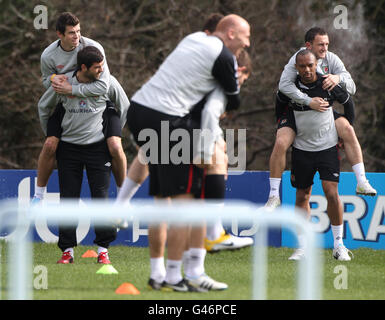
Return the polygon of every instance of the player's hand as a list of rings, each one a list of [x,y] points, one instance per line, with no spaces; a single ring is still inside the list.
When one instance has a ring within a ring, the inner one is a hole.
[[[328,74],[323,76],[323,79],[324,77],[322,88],[325,90],[331,91],[340,81],[340,79],[339,75]]]
[[[55,75],[51,81],[52,84],[59,84],[63,82],[63,81],[67,81],[68,80],[67,76],[62,74],[63,75]]]
[[[317,111],[322,112],[324,112],[328,110],[329,103],[322,98],[318,97],[313,97],[309,105],[310,108]]]
[[[52,86],[56,93],[64,95],[72,95],[72,85],[67,81],[69,80],[65,80],[58,83],[54,83],[53,81]]]

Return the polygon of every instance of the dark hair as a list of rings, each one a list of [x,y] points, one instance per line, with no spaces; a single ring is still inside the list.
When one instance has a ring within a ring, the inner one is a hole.
[[[94,63],[98,63],[102,61],[104,59],[103,55],[99,49],[93,46],[87,46],[78,52],[77,57],[77,69],[81,71],[81,65],[84,64],[87,68],[87,69],[91,67]]]
[[[250,57],[247,51],[243,49],[244,50],[241,50],[237,58],[237,62],[239,67],[246,67],[246,73],[251,74],[252,72],[252,62]]]
[[[311,50],[307,49],[302,49],[304,50],[300,50],[296,55],[296,59],[295,57],[296,64],[298,60],[298,57],[303,56],[309,55],[309,54],[314,56],[315,60],[316,58],[314,54]]]
[[[305,42],[313,42],[316,36],[319,35],[328,35],[326,31],[324,29],[317,27],[313,27],[306,32],[305,37]]]
[[[64,35],[66,28],[66,26],[75,26],[79,24],[80,22],[78,18],[76,16],[69,12],[65,12],[61,14],[57,20],[56,25],[56,31],[57,31]]]
[[[219,13],[213,13],[211,14],[210,14],[203,26],[202,31],[206,31],[206,30],[212,33],[214,32],[218,23],[218,22],[225,16]]]

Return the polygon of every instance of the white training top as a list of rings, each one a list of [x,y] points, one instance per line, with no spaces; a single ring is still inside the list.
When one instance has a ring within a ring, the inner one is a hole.
[[[141,87],[134,95],[131,100],[142,105],[170,115],[183,117],[189,113],[193,106],[197,104],[203,97],[213,90],[219,83],[224,89],[226,95],[239,95],[239,87],[236,73],[237,67],[236,60],[233,54],[224,46],[222,41],[217,36],[210,36],[203,32],[196,32],[185,37],[171,53],[162,64],[152,78]]]

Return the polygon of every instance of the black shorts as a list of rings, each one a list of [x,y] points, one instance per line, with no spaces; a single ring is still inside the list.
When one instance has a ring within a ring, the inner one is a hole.
[[[337,111],[333,109],[333,112],[334,120],[336,120],[341,117],[345,116],[341,114]]]
[[[107,105],[105,110],[103,113],[103,132],[106,139],[112,136],[116,136],[121,137],[122,132],[121,127],[120,118],[117,112],[113,103],[109,101],[106,102]],[[56,107],[53,113],[49,118],[47,124],[47,137],[54,136],[60,139],[61,138],[62,130],[61,124],[66,111],[61,102]]]
[[[106,139],[113,136],[121,137],[122,134],[120,118],[118,113],[115,108],[115,104],[110,101],[106,101],[106,108],[104,112],[103,113],[103,132]]]
[[[300,189],[306,189],[312,185],[313,185],[313,179],[316,172],[318,171],[320,175],[320,179],[328,181],[339,182],[340,170],[340,165],[338,151],[337,147],[335,146],[325,150],[313,152],[300,150],[293,147],[292,150],[292,158],[291,183],[293,187]]]
[[[65,114],[65,109],[62,104],[63,103],[58,103],[53,113],[49,118],[47,124],[47,137],[54,136],[60,139],[61,138],[62,130],[61,124],[64,116]]]
[[[295,120],[294,113],[292,109],[288,107],[287,106],[287,110],[285,110],[278,121],[277,128],[277,130],[283,127],[289,127],[295,131],[296,134],[297,132]]]
[[[191,165],[195,147],[193,143],[193,129],[197,129],[201,125],[189,116],[181,117],[166,114],[138,104],[132,101],[127,114],[127,124],[137,144],[142,147],[149,165],[150,179],[150,186],[149,195],[156,196],[166,197],[189,193],[196,195],[200,194],[202,186],[202,182],[203,170],[195,166]],[[175,133],[181,132],[185,135],[182,137]],[[176,134],[175,138],[172,134]],[[174,139],[178,136],[177,140]]]

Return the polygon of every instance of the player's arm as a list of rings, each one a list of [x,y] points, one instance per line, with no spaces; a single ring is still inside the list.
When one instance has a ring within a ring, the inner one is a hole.
[[[42,82],[43,86],[47,89],[51,86],[51,79],[53,75],[57,72],[55,68],[49,62],[47,58],[43,55],[41,57],[41,66]]]
[[[126,122],[127,112],[130,105],[129,99],[128,98],[124,90],[118,81],[115,77],[111,75],[110,78],[110,86],[108,92],[108,97],[110,101],[114,103],[116,109],[119,115],[121,124],[121,125],[122,130]]]
[[[354,102],[351,96],[342,86],[338,85],[331,92],[335,100],[342,104],[344,108],[344,114],[343,116],[348,120],[351,125],[353,125],[355,118],[355,111]]]
[[[297,71],[295,67],[295,56],[294,54],[284,68],[280,78],[279,85],[279,91],[281,92],[292,100],[296,102],[297,104],[306,105],[310,106],[312,99],[306,94],[302,92],[296,87],[295,82],[297,75]]]
[[[84,98],[94,96],[100,96],[108,94],[108,91],[110,83],[110,73],[106,58],[104,59],[103,70],[99,79],[91,83],[81,83],[76,85],[72,84],[67,81],[62,81],[58,83],[53,83],[53,87],[58,94],[67,95],[71,95]],[[104,51],[101,45],[96,43],[92,45],[97,47],[105,57]]]
[[[226,111],[235,110],[239,108],[240,104],[239,86],[237,74],[237,64],[236,60],[234,56],[227,47],[223,46],[223,48],[220,54],[214,63],[212,71],[212,74],[219,83],[223,89],[227,99]]]
[[[47,132],[47,126],[48,120],[52,112],[56,106],[60,101],[60,96],[56,93],[52,87],[49,87],[40,99],[38,103],[38,110],[40,122],[42,128],[46,136]]]
[[[91,83],[81,83],[76,85],[72,85],[71,92],[72,95],[80,97],[100,96],[106,94],[110,85],[110,73],[108,67],[106,59],[103,66],[104,69],[99,79]]]
[[[105,61],[104,66],[104,69],[99,79],[90,83],[82,83],[74,85],[70,83],[66,80],[58,82],[53,82],[52,85],[54,89],[58,94],[67,95],[71,95],[84,98],[94,96],[102,96],[108,94],[108,90],[110,83],[110,75],[108,67]]]
[[[350,95],[354,95],[356,91],[356,86],[351,76],[351,75],[346,69],[341,59],[336,55],[334,53],[328,52],[327,54],[327,58],[329,62],[330,72],[332,74],[324,76],[326,78],[336,76],[334,77],[338,77],[338,81],[333,87],[337,84],[341,85]],[[323,85],[328,86],[328,82]],[[332,79],[331,78],[331,83],[333,83]],[[329,83],[329,87],[330,89],[330,85]]]

